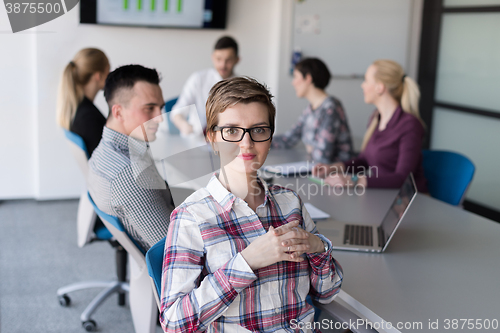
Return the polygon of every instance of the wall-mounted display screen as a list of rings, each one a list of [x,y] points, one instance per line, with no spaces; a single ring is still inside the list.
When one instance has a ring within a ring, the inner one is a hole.
[[[227,0],[80,0],[80,23],[112,25],[133,26],[160,27],[165,28],[196,28],[201,29],[205,28],[220,29],[224,29],[226,25]]]

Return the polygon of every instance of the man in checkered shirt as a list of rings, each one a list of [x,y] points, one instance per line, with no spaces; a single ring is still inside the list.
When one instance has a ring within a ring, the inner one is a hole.
[[[104,89],[104,94],[110,110],[106,125],[103,130],[102,138],[89,161],[88,189],[96,205],[104,212],[118,217],[128,233],[145,252],[167,234],[171,212],[175,208],[168,185],[159,174],[150,155],[148,142],[156,140],[156,132],[162,119],[161,110],[164,104],[157,71],[139,65],[129,65],[118,68],[109,74]]]

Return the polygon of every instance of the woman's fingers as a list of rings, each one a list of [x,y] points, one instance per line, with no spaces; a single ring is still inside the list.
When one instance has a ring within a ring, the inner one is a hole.
[[[324,182],[333,187],[337,186],[341,187],[345,186],[345,178],[342,176],[338,174],[335,174],[325,178]]]
[[[285,248],[285,252],[288,253],[300,252],[302,253],[306,252],[311,248],[310,244],[306,243],[302,243],[304,244],[300,244],[292,245],[284,247]]]
[[[280,236],[285,234],[297,227],[298,227],[299,224],[299,220],[294,220],[277,228],[273,229],[275,237],[276,236]],[[272,225],[269,230],[271,231]]]
[[[299,251],[301,252],[296,252],[290,251],[289,253],[285,247],[285,252],[282,253],[281,258],[282,261],[292,261],[299,262],[303,260],[302,254],[306,252]]]
[[[303,244],[306,244],[310,243],[308,241],[309,236],[307,232],[301,234],[305,234],[305,236],[301,237],[290,238],[288,239],[282,240],[281,245],[284,247],[286,247]]]
[[[295,239],[302,240],[306,239],[309,237],[309,233],[303,229],[298,227],[293,227],[286,233],[280,236],[279,237],[282,245],[285,246],[291,245],[293,244],[291,240]]]
[[[327,164],[319,163],[315,165],[312,170],[312,175],[316,177],[323,177],[327,175],[328,173],[328,166]]]
[[[283,260],[299,262],[303,260],[305,258],[302,258],[302,254],[310,252],[311,246],[308,241],[306,238],[306,240],[298,239],[291,239],[286,242],[290,245],[284,246],[282,245],[284,249],[284,255],[285,253],[288,257]]]
[[[241,251],[241,254],[249,266],[254,270],[271,265],[280,261],[289,261],[300,262],[305,260],[299,256],[308,249],[307,245],[311,242],[309,240],[307,244],[303,241],[309,237],[309,233],[299,227],[299,221],[295,220],[277,228],[270,226],[267,233],[257,238]],[[282,241],[288,241],[290,244],[283,248]],[[287,253],[288,247],[290,245],[290,253]],[[281,237],[275,234],[282,234]]]
[[[310,245],[307,240],[309,237],[309,233],[303,229],[299,227],[300,220],[294,220],[286,224],[276,228],[270,226],[268,234],[271,238],[276,237],[276,238],[266,245],[276,244],[274,246],[279,246],[272,251],[272,252],[276,251],[277,258],[274,262],[286,260],[285,261],[301,262],[305,259],[300,256],[310,250]],[[268,257],[269,253],[270,252],[266,252]]]
[[[289,255],[289,258],[295,261],[295,260],[301,258],[299,259],[305,259],[302,257],[302,253],[303,254],[307,252],[294,252]],[[301,261],[303,260],[299,260]]]
[[[287,259],[285,259],[286,261],[301,262],[305,260],[304,258],[300,256],[294,257],[292,256],[294,255],[290,255]]]

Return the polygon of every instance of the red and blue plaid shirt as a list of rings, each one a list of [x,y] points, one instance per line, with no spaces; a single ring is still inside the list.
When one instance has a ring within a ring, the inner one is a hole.
[[[291,190],[275,185],[269,186],[261,181],[265,194],[265,202],[254,211],[245,202],[228,191],[214,175],[206,187],[195,192],[173,211],[166,241],[163,266],[160,321],[165,332],[295,332],[294,323],[309,323],[313,321],[314,309],[306,301],[307,295],[322,303],[329,303],[339,291],[342,281],[342,268],[331,256],[331,243],[327,238],[317,232],[316,227],[298,195]],[[298,219],[302,228],[320,237],[329,247],[328,252],[305,255],[306,260],[299,263],[284,261],[253,271],[239,253],[254,240],[268,231],[270,224],[275,228]]]

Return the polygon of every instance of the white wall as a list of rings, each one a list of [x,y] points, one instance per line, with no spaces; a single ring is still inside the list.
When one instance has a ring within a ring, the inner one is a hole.
[[[161,72],[163,79],[161,85],[165,99],[179,94],[184,82],[193,71],[211,66],[210,55],[216,39],[224,34],[230,34],[239,42],[241,61],[237,68],[237,74],[250,75],[267,82],[270,76],[269,61],[272,43],[269,33],[275,23],[273,19],[279,9],[275,2],[264,0],[230,0],[227,30],[197,30],[115,27],[79,24],[79,7],[74,9],[62,17],[34,29],[25,34],[0,34],[0,65],[2,69],[0,89],[0,153],[2,157],[0,165],[0,198],[34,197],[41,200],[74,197],[79,195],[83,185],[82,178],[68,148],[62,132],[55,123],[55,111],[58,80],[65,65],[80,48],[91,46],[103,49],[110,59],[112,68],[126,64],[137,63],[156,68]],[[4,8],[0,6],[2,31],[10,30]],[[95,102],[102,111],[106,111],[106,105],[101,93]]]
[[[40,200],[77,197],[83,187],[83,180],[68,148],[62,132],[55,123],[55,112],[58,81],[64,66],[80,48],[92,46],[100,48],[106,52],[113,68],[124,64],[137,63],[156,68],[162,73],[163,79],[161,85],[165,99],[178,95],[187,77],[194,71],[211,66],[210,55],[215,40],[223,34],[233,35],[239,41],[241,61],[237,68],[237,74],[249,75],[267,83],[276,97],[277,109],[277,132],[284,132],[293,124],[306,105],[306,101],[297,99],[290,83],[291,79],[288,73],[292,48],[293,0],[230,0],[227,30],[195,30],[116,27],[79,24],[79,6],[60,18],[23,33],[11,34],[4,5],[0,8],[0,199],[35,198]],[[333,80],[327,91],[337,96],[344,102],[354,136],[359,140],[365,129],[367,117],[374,108],[363,103],[359,86],[361,80],[343,81]],[[421,0],[412,0],[416,5],[416,10],[409,14],[409,20],[415,17],[420,23]],[[101,93],[95,102],[102,112],[108,112]],[[415,45],[420,29],[416,23],[416,35],[409,36],[411,45]],[[409,51],[409,57],[416,63],[417,47]]]
[[[6,33],[11,30],[4,5],[0,5],[0,16],[0,198],[16,198],[33,197],[34,190],[35,162],[34,152],[35,124],[33,108],[35,91],[34,78],[34,48],[35,34],[21,34],[17,35]]]
[[[280,45],[281,49],[279,72],[277,104],[279,105],[278,110],[277,133],[281,133],[290,128],[307,105],[307,101],[297,99],[291,83],[292,78],[289,73],[291,54],[295,46],[293,41],[294,17],[294,6],[291,2],[284,4],[282,12],[289,16],[287,20],[282,20],[281,35],[282,41]],[[326,91],[341,100],[347,115],[354,142],[355,148],[359,149],[366,129],[368,118],[376,107],[364,103],[361,87],[362,79],[346,79],[333,77]],[[423,0],[404,0],[409,3],[401,8],[409,8],[408,12],[399,13],[406,16],[401,19],[401,30],[408,31],[408,37],[405,42],[407,47],[401,52],[407,56],[401,63],[408,75],[416,79],[421,25],[423,4]],[[374,29],[373,27],[360,25],[356,27],[350,45],[342,44],[346,48],[360,49],[358,41],[366,29]],[[331,24],[332,17],[323,12],[318,12],[322,29]],[[377,4],[382,11],[391,12],[390,2],[380,0]],[[348,12],[345,16],[357,18],[357,12]],[[310,0],[309,7],[314,11],[314,0]],[[333,35],[327,31],[322,31],[322,35],[326,36]],[[381,40],[387,41],[387,36],[382,36]],[[331,44],[333,54],[336,46]],[[367,13],[360,13],[358,17],[362,17]],[[303,56],[315,56],[315,54],[306,54]],[[327,44],[328,39],[322,38]],[[304,4],[297,3],[296,7]],[[373,44],[378,41],[372,40]]]

